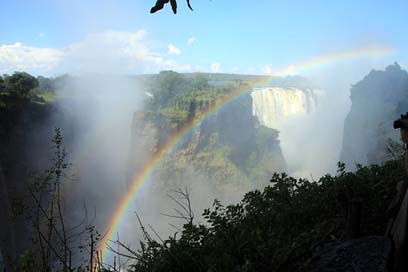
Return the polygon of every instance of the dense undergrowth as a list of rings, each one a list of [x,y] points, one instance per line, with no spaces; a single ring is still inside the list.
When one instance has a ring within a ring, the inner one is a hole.
[[[262,191],[255,190],[247,193],[240,203],[224,207],[219,201],[215,201],[213,207],[204,211],[203,215],[207,223],[194,223],[192,218],[184,225],[182,230],[166,240],[159,242],[146,235],[146,239],[141,245],[141,249],[133,254],[138,261],[130,267],[130,271],[309,271],[312,246],[319,241],[335,239],[343,240],[349,238],[348,227],[349,211],[352,201],[362,202],[361,236],[372,235],[383,235],[387,224],[386,210],[395,192],[396,183],[405,177],[401,158],[387,162],[381,166],[358,166],[357,172],[346,172],[343,164],[339,163],[337,176],[325,175],[317,181],[311,181],[304,179],[296,179],[283,174],[275,174],[271,180],[271,184]]]

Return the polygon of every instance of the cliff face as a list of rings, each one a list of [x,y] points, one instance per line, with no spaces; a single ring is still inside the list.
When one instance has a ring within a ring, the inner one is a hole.
[[[11,269],[11,261],[15,259],[16,255],[15,246],[15,234],[13,230],[13,225],[9,223],[12,218],[12,210],[6,182],[5,181],[2,171],[1,164],[0,165],[0,218],[2,218],[0,226],[0,250],[1,256],[4,261],[5,269]]]
[[[48,127],[51,113],[54,110],[52,106],[33,103],[27,99],[11,96],[1,96],[0,101],[3,105],[0,108],[0,216],[0,249],[6,261],[6,265],[17,257],[27,246],[30,242],[29,238],[31,230],[30,225],[21,213],[17,204],[25,198],[32,173],[43,169],[47,165],[49,156],[49,147],[52,139],[53,127]]]
[[[388,66],[384,71],[371,71],[363,80],[352,86],[350,99],[352,103],[350,111],[345,120],[344,125],[344,129],[342,150],[340,160],[346,163],[349,167],[353,168],[356,163],[365,164],[383,163],[389,156],[386,151],[389,139],[399,142],[399,131],[392,128],[392,123],[399,115],[408,111],[408,73],[402,69],[398,64]]]
[[[64,147],[71,151],[74,130],[72,126],[72,118],[62,113],[55,103],[37,103],[31,99],[7,95],[0,95],[0,234],[0,249],[6,262],[5,266],[11,265],[11,262],[16,260],[24,250],[31,247],[33,228],[31,214],[36,208],[28,189],[32,186],[35,177],[49,168],[53,157],[52,141],[54,134],[54,128],[59,127],[64,133]]]
[[[246,95],[224,107],[216,113],[209,116],[189,134],[183,138],[169,156],[165,158],[159,167],[158,178],[167,184],[171,182],[180,185],[185,181],[198,178],[217,187],[233,190],[248,189],[253,187],[266,185],[273,172],[286,171],[286,165],[279,144],[277,130],[263,126],[259,123],[257,117],[253,116],[253,102],[250,95]],[[184,124],[172,125],[170,120],[163,118],[148,118],[142,112],[135,115],[132,133],[132,148],[130,162],[130,168],[137,170],[142,165],[142,161],[152,152],[157,151],[165,138]],[[205,104],[191,106],[189,115],[193,116],[209,106]]]
[[[246,190],[265,185],[274,172],[288,171],[278,138],[280,128],[291,118],[301,117],[316,111],[317,103],[317,92],[310,82],[300,77],[276,78],[269,86],[260,86],[255,88],[247,94],[229,103],[213,114],[209,116],[188,135],[182,139],[178,145],[164,161],[158,171],[165,180],[178,183],[183,180],[193,179],[197,176],[201,176],[203,181],[216,184],[222,188],[229,184],[234,188],[238,188],[242,185]],[[224,95],[225,90],[220,89],[218,95],[210,89],[198,92],[194,88],[191,92],[177,93],[167,99],[175,105],[169,110],[163,111],[164,104],[154,104],[154,110],[147,108],[142,112],[135,114],[132,132],[132,146],[129,169],[136,171],[142,166],[146,156],[158,150],[167,137],[183,125],[183,120],[188,120],[206,110],[217,97]],[[153,94],[148,97],[154,101],[161,100]],[[160,96],[167,92],[161,91]]]

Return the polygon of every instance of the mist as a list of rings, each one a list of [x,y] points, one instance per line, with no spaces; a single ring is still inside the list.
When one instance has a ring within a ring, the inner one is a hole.
[[[66,117],[67,123],[61,125],[63,135],[70,135],[67,145],[68,159],[72,163],[71,170],[74,174],[71,187],[76,193],[69,193],[75,196],[70,204],[75,207],[73,211],[77,220],[83,216],[83,205],[96,214],[95,224],[100,228],[106,228],[106,223],[116,206],[116,202],[126,191],[128,177],[126,171],[130,140],[130,135],[133,113],[142,107],[142,100],[143,94],[134,79],[126,76],[119,76],[89,74],[68,78],[64,86],[59,92],[58,109]]]
[[[385,61],[376,61],[368,59],[369,60],[357,60],[349,62],[341,62],[324,66],[305,73],[305,77],[313,83],[316,89],[317,99],[317,106],[315,110],[305,115],[297,115],[293,116],[281,123],[279,128],[282,151],[288,165],[288,170],[291,175],[312,180],[318,180],[322,175],[329,174],[335,175],[342,148],[343,140],[344,121],[351,108],[350,92],[351,86],[361,80],[373,69],[382,70],[390,63]],[[347,169],[351,170],[355,170],[355,165],[346,165]],[[360,150],[360,154],[366,154],[368,150]],[[357,161],[354,163],[366,163]]]
[[[141,161],[148,160],[149,154],[131,148],[131,131],[134,124],[134,112],[143,111],[145,102],[150,98],[145,93],[146,88],[137,77],[114,71],[110,74],[106,73],[106,66],[117,67],[109,64],[114,58],[106,62],[100,73],[95,72],[95,68],[102,64],[98,61],[95,65],[88,61],[91,50],[87,50],[87,67],[92,67],[93,72],[84,72],[75,76],[68,77],[66,84],[59,91],[58,107],[60,111],[69,117],[71,123],[67,127],[71,130],[73,142],[69,144],[70,160],[76,176],[75,190],[73,220],[81,219],[84,203],[90,210],[95,210],[96,218],[95,223],[101,232],[107,231],[107,224],[136,173],[129,163],[129,157],[136,157]],[[331,73],[322,73],[309,76],[316,82],[317,105],[316,110],[308,114],[289,118],[279,125],[281,148],[288,167],[288,173],[294,176],[316,180],[326,173],[335,174],[341,148],[344,119],[350,109],[350,86],[357,80],[357,76],[350,78],[336,70]],[[139,215],[145,226],[151,226],[160,238],[165,238],[177,231],[177,226],[181,227],[184,221],[166,215],[174,215],[174,209],[177,205],[168,195],[177,195],[176,190],[184,189],[190,192],[192,206],[196,221],[202,222],[201,214],[204,209],[210,207],[214,199],[218,199],[227,204],[239,201],[245,192],[256,188],[250,184],[244,186],[234,185],[217,186],[204,175],[190,167],[185,169],[179,182],[171,183],[155,172],[140,190],[128,209],[117,232],[117,238],[137,248],[138,242],[143,236],[135,212]],[[269,185],[265,179],[264,185]]]

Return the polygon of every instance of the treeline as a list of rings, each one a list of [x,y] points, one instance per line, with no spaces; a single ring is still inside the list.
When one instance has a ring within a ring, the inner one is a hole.
[[[147,82],[147,91],[151,96],[147,109],[149,118],[164,118],[174,123],[181,123],[197,112],[204,109],[217,99],[223,96],[230,91],[232,87],[242,82],[231,81],[220,86],[211,81],[211,75],[198,73],[192,74],[182,74],[171,71],[163,71],[158,74],[151,77]]]
[[[11,94],[16,95],[22,97],[26,97],[29,95],[30,91],[39,86],[39,81],[34,77],[27,73],[23,72],[16,72],[11,75],[6,75],[0,76],[0,93],[5,94]]]
[[[25,72],[15,72],[12,74],[8,74],[0,75],[0,102],[5,107],[6,101],[1,102],[1,99],[5,100],[6,95],[9,99],[25,100],[44,104],[53,101],[56,95],[56,91],[63,88],[71,77],[67,75],[63,75],[55,77],[48,77],[38,76],[36,77]]]

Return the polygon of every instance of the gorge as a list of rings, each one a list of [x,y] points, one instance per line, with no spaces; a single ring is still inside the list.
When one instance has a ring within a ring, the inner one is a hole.
[[[361,163],[382,163],[387,156],[372,156],[383,154],[388,138],[395,133],[388,124],[406,108],[407,74],[396,63],[382,71],[372,71],[360,82],[354,85],[351,91],[352,109],[341,126],[328,117],[335,101],[328,99],[328,90],[322,90],[300,78],[281,78],[268,85],[248,87],[247,91],[204,118],[171,149],[156,166],[149,179],[133,201],[129,210],[136,211],[147,225],[152,225],[163,238],[174,232],[173,226],[181,223],[162,214],[170,214],[175,202],[167,196],[181,187],[191,192],[192,205],[197,221],[203,220],[200,211],[212,205],[214,198],[227,204],[239,201],[247,191],[264,188],[275,172],[285,172],[298,177],[317,177],[325,173],[332,173],[341,151],[341,159],[352,165],[355,160],[353,153],[368,159]],[[67,182],[65,189],[70,202],[65,216],[74,222],[81,217],[82,198],[95,208],[97,227],[103,229],[121,196],[128,190],[132,177],[138,173],[146,160],[161,149],[168,137],[205,112],[217,99],[254,80],[257,76],[214,74],[183,74],[167,71],[159,74],[127,77],[96,76],[92,78],[72,78],[43,79],[31,98],[17,98],[4,93],[0,96],[1,130],[0,155],[1,207],[7,222],[3,225],[3,247],[11,251],[2,253],[17,257],[30,242],[30,233],[27,229],[27,222],[22,214],[13,215],[19,206],[17,201],[25,192],[32,179],[30,173],[40,171],[49,165],[51,141],[54,127],[60,127],[72,167],[72,173],[76,175],[75,182]],[[135,217],[129,214],[129,218],[120,229],[121,239],[137,241],[141,234],[135,226]],[[342,144],[327,132],[341,134],[343,124],[345,129]],[[362,144],[368,136],[371,142],[369,146]],[[7,221],[11,215],[16,216],[13,222]],[[338,149],[328,148],[334,143],[338,145]],[[53,97],[48,102],[43,97]]]

